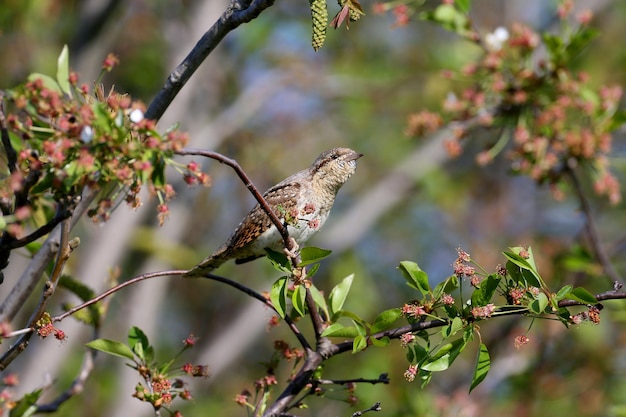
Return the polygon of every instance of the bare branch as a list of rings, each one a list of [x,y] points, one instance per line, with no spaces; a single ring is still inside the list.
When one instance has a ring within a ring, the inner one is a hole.
[[[43,275],[46,268],[57,253],[59,249],[61,234],[61,225],[57,225],[48,237],[39,250],[34,256],[18,281],[0,305],[0,322],[11,322],[15,316],[24,305]],[[96,196],[99,191],[93,189],[89,189],[84,192],[81,200],[70,219],[67,220],[71,222],[70,230],[87,210],[89,206]]]
[[[357,417],[361,416],[365,413],[371,411],[380,411],[382,410],[381,406],[381,402],[376,402],[375,404],[368,408],[364,410],[360,411],[358,411],[352,414],[352,417]]]
[[[566,171],[571,179],[575,193],[579,200],[581,209],[585,217],[585,230],[595,257],[602,267],[611,282],[622,281],[622,279],[614,267],[608,255],[603,246],[592,212],[591,206],[588,199],[576,174],[571,167],[565,167]]]
[[[52,323],[58,322],[79,311],[102,300],[120,290],[126,287],[141,281],[158,277],[183,275],[187,271],[183,270],[171,270],[169,271],[160,271],[143,274],[115,286],[90,300],[87,301],[61,314],[51,318]]]
[[[230,31],[236,29],[239,25],[249,22],[257,17],[264,10],[273,5],[275,0],[232,0],[230,4],[219,19],[202,37],[179,66],[170,74],[161,90],[152,101],[146,113],[146,118],[150,119],[159,120],[178,93],[201,64]]]
[[[93,349],[86,349],[81,367],[76,378],[74,379],[69,388],[62,393],[55,399],[48,403],[37,406],[36,412],[41,413],[52,413],[58,411],[59,407],[68,400],[76,395],[82,393],[86,382],[94,367],[94,360],[97,354],[97,351]],[[94,333],[94,339],[98,337],[98,329]]]

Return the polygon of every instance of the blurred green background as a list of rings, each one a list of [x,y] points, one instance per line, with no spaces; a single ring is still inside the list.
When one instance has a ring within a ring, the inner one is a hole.
[[[375,15],[370,1],[362,1],[367,15],[347,29],[329,30],[325,46],[317,54],[310,46],[310,16],[307,1],[279,1],[253,21],[230,33],[179,94],[159,124],[162,131],[175,122],[192,136],[190,146],[219,151],[238,160],[261,190],[310,164],[323,149],[345,145],[364,153],[355,176],[342,188],[330,219],[311,243],[334,251],[316,277],[316,286],[327,291],[349,273],[357,274],[347,307],[370,321],[382,310],[400,306],[413,297],[396,268],[400,260],[416,260],[435,283],[450,275],[459,245],[488,270],[505,261],[499,253],[508,246],[532,245],[544,278],[554,289],[568,282],[600,293],[610,289],[608,282],[566,269],[581,241],[582,218],[573,199],[558,202],[527,178],[510,176],[504,160],[479,168],[473,161],[477,144],[456,160],[447,160],[440,143],[408,138],[404,133],[408,115],[423,108],[438,109],[448,93],[466,87],[462,82],[443,78],[442,69],[458,69],[478,55],[477,47],[427,22],[416,20],[398,28],[392,15]],[[308,409],[297,414],[315,416],[346,416],[381,400],[384,416],[542,416],[547,415],[626,416],[626,339],[623,302],[606,302],[601,323],[566,330],[557,322],[534,322],[520,317],[489,321],[480,330],[492,356],[492,369],[483,384],[468,396],[475,353],[467,351],[450,370],[434,377],[427,389],[404,381],[405,351],[398,345],[330,359],[325,378],[373,378],[388,371],[391,385],[358,385],[359,405],[349,408],[344,391],[328,395],[341,401],[310,398]],[[83,82],[92,83],[99,73],[101,61],[112,51],[122,62],[103,82],[148,103],[174,68],[228,5],[226,0],[30,1],[5,0],[0,8],[0,89],[20,84],[32,71],[53,74],[62,45],[70,45],[70,63]],[[245,415],[233,397],[262,376],[276,337],[297,344],[284,327],[268,330],[269,312],[230,288],[209,281],[164,279],[143,282],[114,296],[102,336],[123,341],[130,326],[139,326],[148,334],[165,360],[177,350],[189,332],[201,338],[198,346],[184,359],[209,365],[213,375],[203,382],[194,381],[192,402],[176,402],[184,415]],[[213,178],[211,189],[187,188],[180,180],[167,225],[157,228],[155,202],[145,195],[145,206],[135,212],[122,206],[103,227],[85,222],[78,232],[83,242],[70,263],[71,272],[95,288],[104,289],[110,268],[120,267],[122,281],[143,272],[169,268],[189,268],[221,244],[253,204],[252,197],[230,169],[212,161],[200,161]],[[59,326],[69,335],[66,342],[36,339],[7,372],[19,373],[21,391],[47,385],[47,399],[66,388],[79,369],[84,343],[93,336],[80,324],[66,321]],[[139,378],[119,360],[101,355],[83,393],[64,404],[58,415],[151,415],[150,407],[130,397]],[[591,8],[600,35],[578,60],[579,69],[588,72],[595,84],[625,84],[626,3],[617,1],[575,1],[576,9]],[[536,30],[554,30],[556,1],[476,0],[471,11],[474,24],[482,34],[522,21]],[[603,201],[593,201],[600,232],[615,260],[624,253],[624,206],[610,207]],[[263,292],[278,275],[264,259],[244,266],[226,265],[218,272]],[[5,294],[27,260],[14,256],[0,295]],[[623,177],[623,137],[617,132],[613,159],[618,175]],[[518,351],[512,341],[532,325],[529,344]],[[283,385],[290,370],[284,367],[278,378]],[[492,132],[478,132],[483,142]],[[330,16],[339,10],[331,1]],[[624,273],[624,260],[615,265]]]

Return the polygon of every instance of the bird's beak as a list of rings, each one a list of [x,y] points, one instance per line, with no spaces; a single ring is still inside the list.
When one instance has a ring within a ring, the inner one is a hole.
[[[356,160],[363,156],[363,154],[356,152],[353,151],[353,152],[346,157],[346,159],[347,161]]]

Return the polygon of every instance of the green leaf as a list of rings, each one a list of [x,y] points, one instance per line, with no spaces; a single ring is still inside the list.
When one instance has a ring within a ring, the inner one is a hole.
[[[469,391],[470,392],[484,380],[490,368],[490,356],[487,348],[485,344],[481,343],[477,356],[476,364],[473,376],[471,385]]]
[[[373,333],[376,333],[386,329],[389,327],[401,317],[401,311],[399,308],[395,308],[384,311],[377,316],[373,323],[370,331]]]
[[[456,289],[457,289],[459,285],[458,278],[456,275],[453,275],[441,282],[433,289],[433,298],[437,300],[445,293],[450,294]]]
[[[360,334],[354,338],[353,343],[353,348],[352,353],[356,353],[367,348],[367,340],[365,336]]]
[[[573,300],[588,304],[597,304],[598,302],[594,295],[582,287],[575,287],[567,296],[567,298]]]
[[[26,394],[20,399],[16,402],[14,406],[11,410],[9,414],[10,417],[28,417],[34,414],[37,410],[36,402],[37,402],[43,391],[41,388]]]
[[[326,337],[334,337],[353,338],[360,334],[356,328],[357,327],[348,327],[343,325],[339,323],[335,323],[330,326],[326,328],[323,332],[321,336]]]
[[[316,305],[322,309],[326,317],[326,318],[330,318],[330,314],[329,313],[327,304],[322,294],[313,284],[309,289],[311,293],[313,299]]]
[[[330,305],[331,315],[333,315],[342,309],[346,299],[351,287],[352,281],[353,283],[354,273],[345,278],[338,284],[333,288],[330,294],[329,299]]]
[[[300,254],[301,262],[298,266],[304,266],[315,263],[319,262],[330,254],[333,251],[310,246],[309,247],[305,247],[301,249]]]
[[[415,289],[420,291],[424,295],[429,294],[431,290],[428,281],[428,275],[419,267],[417,263],[409,261],[401,261],[399,267],[399,268],[403,275],[409,286]]]
[[[44,87],[50,90],[55,91],[59,93],[63,93],[55,79],[47,75],[39,73],[31,73],[28,77],[28,81],[31,82],[41,78]]]
[[[385,336],[381,338],[377,338],[371,337],[368,339],[371,341],[372,345],[379,347],[385,347],[389,345],[391,341],[389,337]]]
[[[522,269],[522,274],[528,284],[536,287],[545,288],[544,283],[537,270],[531,248],[526,249],[522,247],[512,247],[510,252],[503,252],[503,253],[511,263]],[[521,250],[527,250],[528,258],[520,256]],[[513,277],[514,273],[507,264],[507,269]],[[528,271],[532,275],[524,274],[523,271]]]
[[[144,332],[139,328],[135,326],[130,328],[128,335],[128,344],[130,348],[141,361],[145,362],[149,362],[152,358],[152,350],[148,338]]]
[[[291,263],[289,259],[284,253],[272,250],[268,248],[264,248],[267,254],[267,257],[270,261],[274,267],[276,269],[281,272],[291,274]]]
[[[426,363],[420,366],[420,369],[427,371],[434,372],[444,371],[450,367],[450,366],[467,345],[467,341],[465,337],[463,337],[441,347],[434,356],[426,360]]]
[[[155,155],[152,161],[153,169],[151,176],[151,179],[154,186],[159,187],[163,187],[166,183],[166,178],[165,169],[166,167],[165,160],[160,156]]]
[[[570,285],[566,285],[563,287],[557,292],[556,297],[557,301],[559,301],[567,297],[571,292],[573,287]]]
[[[476,289],[473,293],[471,297],[473,306],[484,306],[490,303],[497,289],[499,283],[501,279],[501,276],[496,274],[490,274],[485,280],[480,283],[480,287]]]
[[[285,317],[286,304],[287,292],[287,277],[283,277],[275,281],[272,287],[270,294],[270,299],[275,309],[281,318]]]
[[[57,82],[61,89],[63,93],[64,93],[71,97],[72,93],[69,81],[69,53],[68,46],[64,45],[61,53],[58,58],[57,65]]]
[[[537,295],[535,300],[534,300],[529,304],[530,310],[537,314],[541,314],[544,313],[549,303],[548,297],[542,292]]]
[[[428,350],[424,348],[424,347],[417,343],[414,343],[408,346],[407,358],[408,362],[413,363],[419,363],[423,361],[428,355]]]
[[[455,4],[459,9],[461,11],[466,14],[469,13],[471,6],[471,0],[455,0]]]
[[[463,323],[460,317],[454,317],[448,326],[443,327],[441,333],[444,338],[450,337],[457,333],[459,330],[463,328]]]
[[[304,316],[306,313],[306,305],[305,301],[306,295],[306,288],[304,285],[300,285],[293,291],[292,298],[292,302],[293,306],[296,311],[300,316]]]
[[[438,23],[445,29],[455,32],[462,36],[466,35],[469,28],[469,21],[467,16],[462,12],[456,9],[453,5],[443,4],[437,7],[433,12],[429,11],[420,13],[420,18]]]
[[[134,355],[130,348],[126,345],[120,342],[115,341],[108,339],[97,339],[87,343],[86,346],[91,348],[111,355],[120,357],[132,360],[134,360]]]

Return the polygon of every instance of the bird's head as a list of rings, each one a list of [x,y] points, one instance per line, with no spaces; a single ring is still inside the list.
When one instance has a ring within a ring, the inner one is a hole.
[[[314,181],[317,181],[336,192],[350,177],[356,171],[356,160],[364,155],[348,148],[334,148],[324,152],[317,158],[312,167]]]

